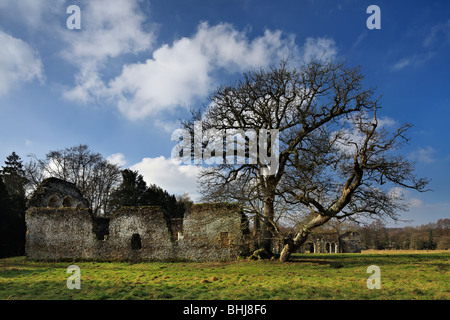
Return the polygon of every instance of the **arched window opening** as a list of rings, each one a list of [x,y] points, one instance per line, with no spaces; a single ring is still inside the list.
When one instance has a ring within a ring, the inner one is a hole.
[[[52,208],[56,208],[58,207],[59,199],[56,195],[52,195],[54,196],[51,196],[48,202],[48,207]]]
[[[326,253],[330,253],[330,243],[326,243],[325,250],[326,248]]]
[[[68,197],[65,197],[62,204],[63,204],[63,207],[69,208],[73,206],[73,200],[70,196],[66,196]]]
[[[336,253],[336,245],[337,244],[333,243],[331,245],[331,253]]]

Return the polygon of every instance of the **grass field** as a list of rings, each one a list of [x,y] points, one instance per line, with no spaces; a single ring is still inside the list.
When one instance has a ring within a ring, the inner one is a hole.
[[[356,254],[296,254],[292,262],[284,263],[276,261],[249,261],[189,263],[185,262],[153,262],[134,264],[128,263],[86,262],[59,262],[55,263],[30,261],[22,257],[0,259],[0,299],[42,299],[46,300],[63,299],[174,299],[181,300],[188,299],[201,300],[224,299],[236,300],[245,299],[258,300],[287,299],[348,299],[355,300],[378,299],[423,299],[427,300],[438,299],[450,300],[450,252],[441,252],[381,251]],[[79,266],[81,273],[81,289],[67,289],[66,282],[69,276],[66,269],[73,264]],[[369,265],[377,265],[381,272],[381,289],[368,290],[366,281],[370,275],[366,272]]]

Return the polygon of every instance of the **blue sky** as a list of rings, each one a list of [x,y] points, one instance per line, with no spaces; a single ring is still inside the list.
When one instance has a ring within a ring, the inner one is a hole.
[[[25,162],[31,153],[43,158],[48,151],[68,147],[82,143],[123,166],[139,170],[149,183],[155,183],[175,194],[187,191],[195,195],[195,178],[198,168],[178,165],[169,158],[175,143],[169,139],[179,120],[189,116],[189,108],[206,104],[208,95],[220,84],[234,81],[246,70],[277,64],[280,58],[288,56],[301,60],[322,52],[331,57],[347,59],[349,65],[361,65],[367,86],[376,86],[383,95],[381,117],[393,126],[410,121],[414,126],[410,132],[411,142],[402,150],[417,166],[417,174],[433,179],[429,187],[435,191],[421,194],[402,189],[411,205],[410,211],[402,216],[415,225],[450,217],[450,151],[448,122],[450,114],[450,1],[362,1],[358,0],[276,1],[194,1],[152,1],[0,0],[0,162],[14,150]],[[65,11],[69,5],[78,5],[81,10],[81,30],[67,29],[66,22],[70,15]],[[381,29],[368,29],[366,8],[374,4],[381,8]]]

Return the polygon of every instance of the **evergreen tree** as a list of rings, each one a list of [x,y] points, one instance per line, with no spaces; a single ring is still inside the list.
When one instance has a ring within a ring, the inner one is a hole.
[[[170,194],[165,190],[154,184],[147,187],[142,175],[137,171],[133,171],[129,169],[122,170],[122,181],[118,188],[111,194],[111,199],[110,203],[111,207],[111,212],[113,212],[124,206],[160,206],[166,213],[169,218],[182,218],[186,210],[193,202],[185,196],[177,200],[175,196]]]
[[[133,171],[129,169],[124,169],[126,170],[122,170],[122,181],[118,188],[111,194],[111,198],[110,203],[111,211],[115,211],[121,207],[126,206],[139,206],[148,205],[148,200],[147,202],[144,196],[147,190],[147,186],[145,181],[143,180],[143,176],[138,173],[138,171]]]
[[[25,198],[25,188],[27,181],[21,158],[13,151],[12,154],[6,157],[5,166],[2,166],[2,169],[0,173],[3,177],[4,183],[8,192],[12,197],[16,197]]]
[[[25,251],[25,235],[26,229],[25,218],[26,202],[25,189],[27,181],[20,157],[14,152],[6,159],[5,164],[0,171],[1,182],[2,184],[0,192],[0,219],[2,239],[1,253],[3,256],[18,255],[23,255]]]
[[[11,225],[12,217],[10,210],[10,205],[9,196],[5,185],[1,176],[0,177],[0,257],[6,257],[10,255],[10,244],[9,246],[10,238],[10,229]]]

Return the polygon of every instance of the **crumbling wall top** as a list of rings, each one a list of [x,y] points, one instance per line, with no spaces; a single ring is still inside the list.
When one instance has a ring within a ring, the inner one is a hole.
[[[84,198],[81,192],[74,184],[57,178],[52,177],[44,180],[35,191],[27,203],[27,208],[36,207],[42,207],[59,208],[63,207],[72,208],[88,208],[89,204],[88,200]]]

